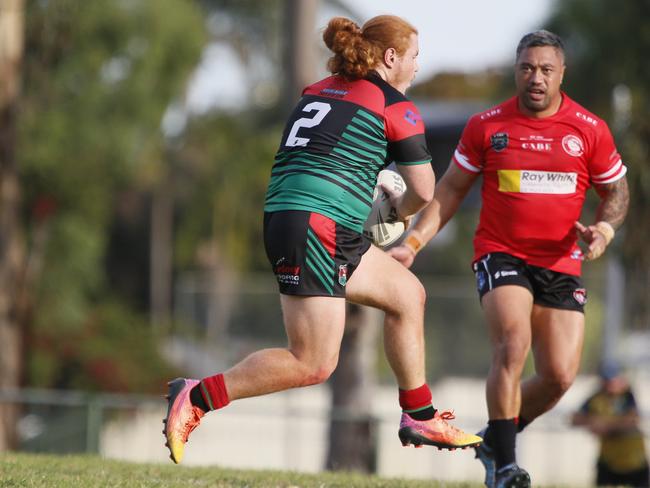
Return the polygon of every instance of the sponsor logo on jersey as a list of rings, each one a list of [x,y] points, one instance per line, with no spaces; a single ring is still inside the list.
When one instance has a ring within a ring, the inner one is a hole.
[[[573,251],[572,251],[570,255],[570,258],[574,260],[583,260],[583,254],[582,250],[578,249]]]
[[[346,94],[347,96],[348,91],[347,90],[343,90],[330,88],[326,88],[322,90],[321,90],[320,94],[326,96],[328,96],[336,98],[344,98]]]
[[[545,142],[522,142],[522,149],[527,150],[534,151],[549,152],[553,149],[551,143]]]
[[[499,114],[501,113],[501,109],[500,108],[496,108],[487,111],[480,115],[480,119],[483,120]]]
[[[345,286],[347,282],[347,264],[343,264],[345,265],[339,265],[338,272],[338,282],[341,286]]]
[[[553,142],[554,139],[540,135],[529,135],[531,136],[521,138],[521,140],[539,141],[544,142]]]
[[[498,279],[502,277],[512,276],[514,275],[518,275],[518,273],[516,270],[512,270],[508,271],[506,270],[502,270],[504,271],[497,271],[494,276],[494,279]]]
[[[585,288],[578,288],[574,290],[573,294],[573,298],[581,305],[585,305],[587,302],[587,292]]]
[[[497,152],[501,151],[507,147],[508,143],[508,134],[503,132],[492,134],[490,138],[492,148]]]
[[[404,115],[404,119],[410,124],[415,126],[420,119],[421,121],[421,117],[415,112],[409,109],[408,109]]]
[[[584,151],[584,146],[582,140],[578,136],[571,134],[567,134],[562,140],[562,146],[565,152],[571,156],[575,157],[579,157],[583,155]]]
[[[497,171],[499,184],[498,191],[517,193],[550,194],[570,194],[575,193],[577,185],[577,173],[571,172],[557,172],[525,170],[511,170],[503,169]]]
[[[594,118],[590,116],[577,111],[575,115],[580,119],[596,127],[598,123],[597,119]]]

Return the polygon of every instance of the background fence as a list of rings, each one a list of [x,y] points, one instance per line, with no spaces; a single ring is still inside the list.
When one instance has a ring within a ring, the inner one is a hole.
[[[331,419],[347,416],[350,412],[330,410],[330,389],[325,385],[239,401],[223,410],[205,417],[200,428],[193,433],[187,446],[184,465],[208,465],[252,469],[275,469],[317,472],[323,470],[328,446],[328,433]],[[81,452],[96,453],[105,457],[138,462],[170,463],[161,430],[166,407],[163,398],[128,395],[87,394],[79,392],[25,389],[0,391],[0,402],[18,405],[22,412],[19,423],[20,449],[25,451],[66,453]],[[519,460],[530,472],[537,485],[556,484],[587,485],[592,482],[593,467],[597,454],[597,441],[585,431],[569,427],[569,416],[598,382],[596,377],[580,377],[574,386],[553,411],[531,425],[517,440]],[[374,390],[371,416],[373,423],[377,472],[381,476],[481,482],[483,473],[471,450],[445,451],[403,448],[397,437],[399,413],[394,385],[385,385]],[[434,400],[439,408],[453,408],[457,416],[455,423],[468,430],[479,430],[485,421],[482,379],[448,378],[433,385]],[[650,377],[639,372],[632,379],[641,404],[650,406]],[[643,411],[643,430],[650,433],[650,412],[646,407]]]

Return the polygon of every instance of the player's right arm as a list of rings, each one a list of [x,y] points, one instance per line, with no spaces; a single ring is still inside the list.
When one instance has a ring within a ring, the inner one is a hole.
[[[383,188],[388,192],[400,218],[404,220],[422,209],[432,201],[435,183],[435,175],[430,164],[411,165],[398,165],[397,169],[404,180],[407,189],[400,195],[393,195],[391,188]]]
[[[439,232],[455,213],[476,179],[479,173],[470,173],[462,170],[452,161],[438,184],[435,188],[434,197],[430,204],[424,208],[418,217],[416,224],[412,227],[400,246],[390,249],[388,253],[407,267],[410,267],[417,253],[425,244]]]

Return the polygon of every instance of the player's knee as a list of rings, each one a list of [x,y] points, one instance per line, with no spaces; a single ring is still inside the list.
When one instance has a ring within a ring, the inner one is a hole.
[[[402,282],[396,287],[391,295],[391,299],[384,303],[379,307],[389,316],[397,318],[402,318],[405,316],[418,315],[422,315],[426,301],[426,290],[419,280],[415,279]]]
[[[550,395],[557,397],[561,397],[571,386],[576,376],[566,371],[555,371],[550,374],[545,376],[544,380],[547,385],[547,389]]]
[[[407,304],[407,308],[410,310],[417,309],[424,309],[426,301],[426,291],[420,280],[415,279],[401,289],[402,298],[401,302]]]
[[[321,384],[327,381],[336,368],[338,358],[336,358],[331,360],[311,365],[304,370],[302,386],[308,386]]]
[[[510,337],[497,343],[494,353],[494,360],[501,368],[508,369],[518,369],[522,368],[526,360],[530,347],[530,343],[524,338]]]

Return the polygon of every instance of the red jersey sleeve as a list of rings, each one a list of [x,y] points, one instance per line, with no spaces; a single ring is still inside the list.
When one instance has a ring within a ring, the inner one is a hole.
[[[467,122],[455,151],[452,159],[457,166],[462,170],[469,173],[481,173],[484,162],[484,151],[482,127],[479,116],[474,116]]]
[[[601,120],[595,134],[595,138],[589,160],[589,169],[590,179],[592,184],[599,185],[611,183],[623,177],[627,173],[627,168],[623,163],[620,155],[617,150],[611,133],[605,122]]]
[[[405,100],[387,106],[385,112],[385,132],[388,145],[388,156],[398,164],[407,165],[422,164],[431,162],[431,157],[426,144],[424,123],[418,110],[411,101]]]

